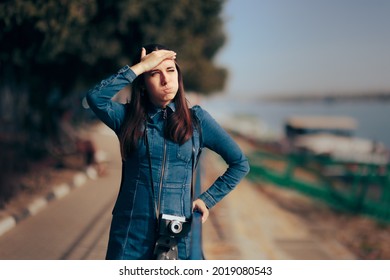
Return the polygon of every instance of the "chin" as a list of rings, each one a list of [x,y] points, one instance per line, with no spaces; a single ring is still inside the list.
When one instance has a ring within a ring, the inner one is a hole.
[[[176,94],[177,93],[174,93],[170,94],[166,94],[165,99],[167,101],[171,101],[175,98]]]

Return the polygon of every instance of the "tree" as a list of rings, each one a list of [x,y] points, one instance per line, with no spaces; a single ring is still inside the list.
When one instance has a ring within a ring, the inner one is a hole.
[[[63,111],[69,106],[82,112],[80,101],[86,90],[101,79],[114,72],[125,64],[131,64],[133,54],[144,44],[156,42],[175,49],[185,77],[185,85],[187,89],[207,94],[222,90],[228,71],[213,64],[213,59],[225,41],[221,16],[224,0],[206,0],[202,1],[180,0],[163,1],[157,0],[120,0],[114,1],[94,0],[10,0],[0,2],[0,137],[1,142],[9,140],[14,142],[19,139],[17,147],[24,147],[14,158],[45,155],[46,148],[43,144],[58,132],[58,121]],[[3,150],[13,151],[15,146]],[[5,154],[0,150],[1,157]]]
[[[19,126],[27,123],[25,117],[30,116],[32,111],[37,116],[33,119],[28,118],[28,127],[35,121],[42,133],[49,133],[52,128],[45,120],[49,119],[56,107],[73,92],[81,92],[122,65],[131,63],[131,57],[142,44],[156,42],[172,47],[179,53],[179,61],[183,69],[187,89],[209,94],[222,89],[227,75],[227,71],[214,65],[212,60],[225,41],[223,30],[223,23],[220,15],[224,0],[193,1],[187,0],[166,1],[148,0],[120,0],[116,1],[90,0],[81,1],[77,0],[17,0],[0,3],[0,39],[2,43],[0,47],[0,101],[4,102],[4,92],[8,92],[8,109],[22,103],[24,108],[17,108],[13,121],[17,120]],[[21,98],[25,101],[16,103]]]

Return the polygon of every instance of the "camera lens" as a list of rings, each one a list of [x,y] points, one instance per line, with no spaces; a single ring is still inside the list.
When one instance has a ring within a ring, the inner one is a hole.
[[[170,229],[172,233],[177,234],[181,232],[182,230],[182,223],[178,221],[172,221],[170,224]]]

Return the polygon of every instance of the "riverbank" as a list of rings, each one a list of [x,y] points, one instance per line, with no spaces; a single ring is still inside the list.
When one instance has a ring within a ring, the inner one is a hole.
[[[357,123],[357,127],[354,136],[377,141],[385,144],[390,150],[390,131],[385,127],[388,127],[387,121],[390,108],[390,102],[343,102],[337,103],[315,102],[266,102],[255,97],[227,96],[221,95],[202,99],[202,106],[206,109],[221,123],[229,125],[232,120],[239,119],[251,122],[252,133],[260,133],[264,137],[281,137],[284,133],[286,119],[292,116],[346,116],[355,119]]]

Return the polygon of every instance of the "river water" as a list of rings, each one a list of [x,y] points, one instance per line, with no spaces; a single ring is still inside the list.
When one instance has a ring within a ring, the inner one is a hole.
[[[283,103],[262,101],[254,99],[234,98],[227,96],[218,96],[216,97],[203,99],[201,105],[213,116],[217,119],[222,117],[233,116],[250,116],[259,120],[259,122],[264,123],[277,134],[283,134],[285,119],[292,115],[319,116],[348,116],[353,118],[357,121],[358,125],[354,135],[358,137],[361,137],[381,142],[390,148],[390,102],[381,102],[374,101],[364,102],[336,102],[332,103],[318,102],[285,102]]]

